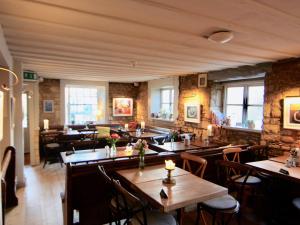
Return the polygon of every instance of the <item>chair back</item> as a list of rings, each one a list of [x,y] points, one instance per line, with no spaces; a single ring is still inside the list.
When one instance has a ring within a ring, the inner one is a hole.
[[[202,179],[207,165],[207,160],[198,156],[186,152],[182,152],[184,153],[181,153],[181,157],[183,160],[183,169],[187,170],[195,175],[201,177]],[[194,172],[192,169],[190,162],[193,162],[197,164],[198,166],[198,167]]]
[[[247,165],[230,161],[218,160],[216,161],[217,167],[217,176],[219,184],[228,188],[230,193],[231,192],[237,192],[237,199],[241,204],[245,186],[250,175],[254,175],[255,171],[253,168]],[[237,180],[242,178],[242,182],[236,182]]]
[[[228,161],[230,161],[240,163],[240,157],[239,153],[243,150],[242,149],[237,147],[238,148],[228,148],[223,150],[223,160]]]

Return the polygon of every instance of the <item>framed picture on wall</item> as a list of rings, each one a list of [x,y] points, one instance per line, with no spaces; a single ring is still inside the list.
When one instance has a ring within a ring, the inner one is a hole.
[[[131,98],[113,98],[113,116],[132,116],[133,114],[133,99]]]
[[[200,123],[200,104],[192,103],[185,103],[184,106],[184,120],[185,122]]]
[[[286,97],[284,100],[284,118],[283,128],[288,129],[299,129],[300,131],[300,97]]]
[[[198,77],[198,85],[199,89],[201,87],[207,87],[207,74],[199,74]]]
[[[54,101],[52,100],[44,100],[43,103],[43,109],[44,113],[53,113],[54,111]]]

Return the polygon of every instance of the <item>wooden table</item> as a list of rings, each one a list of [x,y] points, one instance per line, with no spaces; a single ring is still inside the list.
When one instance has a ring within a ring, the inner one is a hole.
[[[200,149],[201,148],[192,144],[188,145],[186,145],[182,142],[172,142],[174,143],[169,142],[165,142],[163,145],[155,144],[150,144],[148,145],[154,149],[154,150],[166,152],[179,152],[183,151],[192,150]]]
[[[172,172],[172,174],[176,181],[176,185],[163,184],[162,181],[166,176],[167,173],[164,168],[164,165],[147,167],[143,170],[136,169],[121,170],[117,171],[118,175],[133,188],[141,194],[155,207],[164,212],[169,212],[173,210],[180,209],[186,206],[224,195],[228,193],[228,189],[200,178],[184,170],[177,168]],[[162,188],[168,196],[168,199],[163,199],[159,196]]]
[[[212,142],[205,143],[204,141],[197,139],[195,140],[191,140],[191,145],[196,146],[202,149],[211,148],[216,148],[221,146],[225,146],[224,145]]]
[[[128,158],[137,157],[139,153],[138,152],[137,150],[133,150],[132,152],[125,151],[125,147],[118,147],[117,149],[117,153],[114,155],[109,155],[107,154],[105,149],[101,149],[89,150],[82,150],[76,151],[72,154],[68,156],[66,152],[61,152],[61,155],[64,163],[75,163],[73,164],[79,163],[95,161],[109,160],[113,159],[124,158]],[[159,153],[158,152],[148,149],[146,150],[145,151],[145,155],[156,155]]]
[[[283,156],[279,156],[277,159],[277,157],[266,160],[248,163],[247,164],[251,166],[260,171],[268,173],[281,178],[293,181],[298,182],[300,183],[300,167],[293,167],[287,168],[285,165],[286,159],[285,161]],[[281,168],[287,170],[289,173],[289,175],[285,175],[285,174],[279,172],[279,171]]]
[[[152,132],[146,131],[142,133],[140,134],[142,135],[136,135],[136,132],[128,132],[128,133],[131,138],[140,139],[149,139],[159,136],[165,136],[164,134]]]

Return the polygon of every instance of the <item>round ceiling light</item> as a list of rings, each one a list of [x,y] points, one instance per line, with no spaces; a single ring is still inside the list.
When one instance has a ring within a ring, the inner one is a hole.
[[[234,36],[233,32],[229,31],[219,31],[215,32],[208,36],[208,40],[213,42],[222,44],[226,43],[230,41],[234,38]]]

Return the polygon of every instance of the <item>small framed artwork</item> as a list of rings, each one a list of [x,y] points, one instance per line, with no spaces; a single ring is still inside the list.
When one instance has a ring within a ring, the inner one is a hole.
[[[207,74],[199,74],[198,77],[198,85],[199,89],[201,87],[207,87]]]
[[[52,100],[44,100],[43,103],[43,107],[44,113],[53,113],[54,111],[54,101]]]
[[[300,97],[286,97],[284,100],[284,113],[283,118],[284,122],[283,124],[283,128],[288,129],[299,129],[300,131]]]
[[[133,114],[133,99],[131,98],[113,98],[113,116],[132,116]]]
[[[185,122],[200,123],[200,106],[199,104],[189,103],[185,103],[184,106],[184,120]]]

